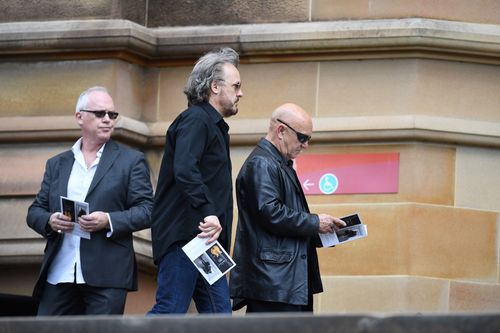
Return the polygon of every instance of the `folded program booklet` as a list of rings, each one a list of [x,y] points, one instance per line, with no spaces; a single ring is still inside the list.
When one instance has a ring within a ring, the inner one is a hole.
[[[321,234],[319,234],[323,247],[328,247],[333,246],[355,240],[361,238],[368,236],[367,226],[363,224],[358,213],[339,218],[346,222],[346,226],[338,229],[336,232]]]
[[[90,239],[91,237],[90,233],[81,229],[80,225],[78,222],[78,217],[89,214],[89,204],[85,202],[81,202],[69,199],[69,198],[61,196],[60,198],[61,204],[61,212],[72,220],[70,221],[76,223],[70,234],[83,238]]]
[[[188,243],[182,248],[183,250],[205,279],[211,285],[222,277],[236,265],[232,259],[218,241],[215,241],[208,244],[206,242],[206,238],[196,237]]]

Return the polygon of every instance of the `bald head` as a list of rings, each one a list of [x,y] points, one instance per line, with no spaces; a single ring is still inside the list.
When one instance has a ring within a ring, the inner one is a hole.
[[[271,116],[270,124],[266,139],[273,143],[284,156],[288,159],[293,159],[304,149],[308,147],[308,140],[311,136],[313,127],[312,120],[308,113],[298,105],[291,103],[287,103],[280,106],[274,110]],[[307,137],[307,141],[303,139]]]
[[[280,106],[273,111],[270,122],[269,130],[268,134],[272,132],[275,128],[281,124],[278,119],[288,124],[298,131],[301,129],[307,129],[312,133],[312,120],[308,113],[298,105],[291,103],[287,103]]]
[[[280,106],[274,110],[271,117],[271,121],[273,120],[280,119],[286,122],[290,121],[291,122],[305,122],[310,123],[312,128],[312,122],[311,118],[308,113],[299,106],[295,104],[291,103],[287,103]]]

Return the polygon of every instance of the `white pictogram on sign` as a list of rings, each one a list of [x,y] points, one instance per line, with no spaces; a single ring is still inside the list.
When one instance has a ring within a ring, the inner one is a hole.
[[[338,179],[334,174],[328,173],[329,174],[324,174],[320,179],[319,184],[319,188],[322,193],[327,194],[331,194],[335,192],[337,190],[338,186]]]

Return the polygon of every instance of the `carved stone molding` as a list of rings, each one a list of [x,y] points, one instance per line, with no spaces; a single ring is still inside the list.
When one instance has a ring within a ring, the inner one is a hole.
[[[76,59],[116,58],[144,65],[153,66],[171,65],[177,63],[183,64],[196,58],[202,53],[217,46],[231,46],[240,52],[243,62],[269,62],[341,59],[396,58],[416,57],[467,61],[479,63],[500,63],[500,26],[492,25],[413,18],[401,19],[255,24],[237,25],[150,28],[125,20],[96,20],[0,23],[0,59]]]

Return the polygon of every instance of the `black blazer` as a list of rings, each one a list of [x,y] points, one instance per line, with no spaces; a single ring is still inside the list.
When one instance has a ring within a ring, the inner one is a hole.
[[[223,229],[218,239],[222,246],[228,251],[231,237],[232,215],[232,185],[228,130],[229,128],[219,113],[208,102],[190,107],[179,115],[168,129],[155,197],[152,218],[152,234],[153,256],[156,263],[161,259],[171,245],[178,242],[188,242],[200,232],[198,227],[203,218],[209,215],[216,215],[219,219]]]
[[[152,207],[152,190],[149,169],[143,154],[110,140],[106,144],[85,200],[89,205],[90,211],[101,211],[109,213],[113,227],[113,234],[109,239],[106,235],[108,228],[91,234],[91,240],[81,239],[80,252],[83,275],[87,284],[91,286],[121,288],[137,291],[137,280],[136,263],[132,237],[133,232],[150,227],[150,215]],[[41,271],[33,295],[39,297],[46,280],[49,267],[62,243],[62,235],[51,231],[47,224],[51,214],[61,211],[60,196],[66,196],[68,183],[74,160],[73,152],[69,150],[48,160],[40,190],[28,211],[27,224],[38,233],[47,239]]]
[[[322,291],[317,255],[315,245],[319,230],[319,216],[310,213],[303,191],[291,168],[276,148],[267,139],[262,139],[244,163],[236,179],[236,194],[238,206],[238,221],[233,258],[237,265],[232,271],[230,277],[231,297],[235,299],[233,306],[235,310],[245,305],[242,299],[249,299],[300,305],[308,305],[308,295]]]

